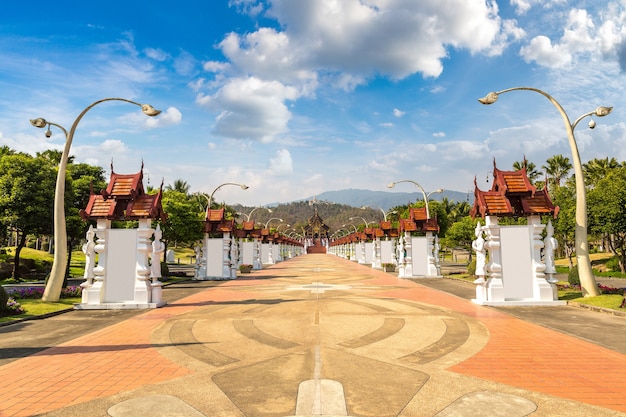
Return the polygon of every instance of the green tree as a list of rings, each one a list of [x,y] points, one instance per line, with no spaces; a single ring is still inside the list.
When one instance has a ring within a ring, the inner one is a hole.
[[[548,177],[548,183],[549,189],[556,188],[560,187],[563,180],[567,178],[573,167],[568,158],[560,154],[551,157],[546,160],[546,164],[542,166],[546,173]]]
[[[471,247],[472,241],[476,238],[475,233],[476,223],[480,220],[476,219],[472,219],[470,216],[466,216],[450,225],[442,239],[442,244],[449,248],[462,247],[470,251],[470,257],[471,255]]]
[[[610,251],[617,256],[621,272],[626,272],[626,192],[626,168],[622,167],[616,167],[608,170],[605,176],[597,181],[596,186],[590,190],[588,194],[589,214],[589,222],[592,233],[602,234],[608,244]]]
[[[570,269],[573,269],[573,257],[575,253],[575,233],[576,197],[574,180],[572,176],[562,186],[555,189],[551,192],[553,204],[559,207],[559,211],[556,219],[550,218],[554,228],[554,236],[559,243],[558,254],[567,257]],[[547,222],[546,218],[543,223]]]
[[[190,186],[187,182],[181,179],[176,179],[173,184],[170,184],[166,185],[165,190],[170,191],[174,191],[182,193],[186,195],[189,194]]]
[[[168,217],[162,226],[164,243],[167,245],[181,243],[192,243],[202,238],[203,234],[203,222],[205,213],[199,210],[197,200],[180,191],[168,190],[163,192],[162,204],[163,208]]]
[[[587,186],[592,188],[596,186],[599,181],[605,177],[609,171],[622,166],[614,157],[611,158],[607,157],[603,159],[596,158],[587,162],[588,163],[583,164],[583,171],[585,178],[585,183]]]
[[[89,226],[88,222],[83,221],[79,214],[80,209],[85,209],[88,203],[91,192],[98,193],[107,186],[104,168],[83,163],[77,164],[70,163],[67,167],[66,191],[65,198],[66,228],[68,237],[68,255],[67,270],[65,276],[69,277],[69,267],[71,263],[72,250],[85,236]]]
[[[513,163],[513,169],[518,170],[525,168],[528,177],[531,183],[534,184],[541,174],[536,168],[536,166],[534,163],[530,162],[524,158],[523,161],[517,161]]]
[[[26,243],[28,235],[50,234],[53,222],[53,206],[56,177],[55,169],[49,162],[24,154],[11,154],[0,157],[0,223],[14,229],[18,235],[12,276],[18,279],[20,275],[19,266],[21,251]]]

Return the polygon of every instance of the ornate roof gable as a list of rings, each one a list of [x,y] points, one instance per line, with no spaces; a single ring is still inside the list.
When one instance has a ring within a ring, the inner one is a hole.
[[[167,216],[162,209],[162,184],[157,194],[146,194],[143,185],[143,162],[140,171],[134,174],[119,174],[113,171],[113,167],[111,163],[111,176],[107,187],[98,194],[91,193],[86,209],[80,210],[80,214],[83,219],[136,220],[148,218],[166,220]]]
[[[491,215],[505,217],[527,217],[533,215],[551,215],[556,217],[558,213],[558,207],[554,206],[545,187],[538,191],[535,186],[530,183],[525,167],[515,171],[505,171],[497,169],[495,159],[493,174],[494,180],[490,191],[483,191],[479,189],[475,177],[474,206],[469,214],[474,218],[478,215],[482,217]]]

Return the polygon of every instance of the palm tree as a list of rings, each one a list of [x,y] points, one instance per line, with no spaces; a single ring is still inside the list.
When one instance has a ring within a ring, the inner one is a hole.
[[[534,163],[530,162],[524,157],[523,161],[517,161],[513,163],[513,169],[518,170],[525,168],[528,177],[531,183],[534,183],[535,181],[541,174],[540,172],[536,170],[536,166]]]
[[[612,170],[621,166],[623,166],[613,157],[611,158],[607,157],[603,159],[595,158],[584,164],[583,165],[583,170],[586,182],[586,184],[591,186],[595,186],[599,180],[603,178]]]
[[[186,195],[188,194],[190,189],[190,185],[185,181],[181,179],[178,179],[174,181],[173,185],[169,184],[165,187],[167,190],[174,191],[182,193]]]
[[[560,154],[551,157],[546,160],[546,165],[542,166],[546,173],[548,178],[548,182],[558,188],[561,184],[562,180],[567,177],[569,173],[573,167],[568,158]]]

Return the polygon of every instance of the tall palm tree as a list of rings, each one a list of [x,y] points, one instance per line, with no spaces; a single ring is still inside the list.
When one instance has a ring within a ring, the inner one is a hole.
[[[616,160],[615,156],[611,158],[607,157],[603,159],[595,158],[584,164],[583,165],[583,171],[587,185],[594,186],[599,180],[603,178],[612,170],[623,165]]]
[[[535,181],[541,174],[540,172],[536,170],[536,166],[534,163],[530,162],[524,157],[523,161],[517,161],[513,163],[513,169],[518,170],[525,168],[528,177],[531,183],[534,183]]]
[[[548,182],[558,188],[561,184],[563,179],[566,179],[573,167],[568,157],[559,154],[551,157],[546,160],[546,164],[542,166],[546,173],[548,178]]]
[[[188,194],[190,189],[190,185],[185,181],[181,179],[176,179],[173,184],[168,184],[165,188],[168,190],[173,191],[180,192],[186,195]]]

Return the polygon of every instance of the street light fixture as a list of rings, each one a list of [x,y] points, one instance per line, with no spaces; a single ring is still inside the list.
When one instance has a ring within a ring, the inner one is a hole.
[[[213,190],[209,197],[208,202],[207,214],[208,214],[208,210],[210,210],[214,195],[218,190],[227,185],[231,185],[238,186],[244,190],[247,190],[249,187],[247,185],[243,184],[228,182],[226,183],[221,184]]]
[[[354,228],[354,232],[357,233],[358,231],[358,229],[352,224],[343,224],[342,227],[351,226]]]
[[[280,227],[284,226],[289,227],[292,225],[288,224],[280,224],[282,225],[278,225],[276,229],[276,231],[279,231],[280,229]],[[286,228],[285,231],[287,230]]]
[[[572,123],[561,105],[549,94],[541,90],[530,87],[515,87],[496,92],[492,92],[477,100],[481,103],[487,105],[495,103],[500,95],[507,92],[518,90],[534,91],[544,96],[556,107],[562,117],[566,129],[568,140],[571,149],[575,174],[576,198],[576,217],[575,235],[577,264],[582,291],[584,297],[596,296],[600,294],[591,266],[588,248],[587,233],[587,208],[583,169],[574,133],[574,129],[581,120],[588,116],[594,116],[602,117],[611,113],[612,107],[601,106],[590,112],[583,114]],[[595,128],[595,122],[592,118],[589,124],[589,128]]]
[[[77,126],[80,121],[87,112],[95,106],[106,101],[121,101],[133,104],[141,107],[143,113],[150,117],[157,116],[162,111],[154,109],[150,104],[142,104],[129,100],[121,98],[106,98],[97,101],[85,108],[74,121],[68,133],[61,125],[48,121],[43,118],[30,119],[30,122],[34,127],[41,128],[47,127],[46,137],[53,136],[49,126],[54,126],[60,129],[64,132],[66,138],[64,147],[58,169],[55,191],[54,206],[54,241],[55,247],[53,263],[50,275],[41,300],[48,302],[55,302],[59,301],[67,266],[67,235],[64,200],[65,194],[65,179],[70,149]]]
[[[445,191],[442,187],[438,189],[427,193],[421,185],[415,181],[411,180],[402,180],[394,182],[387,185],[388,188],[394,188],[396,184],[406,182],[412,183],[418,187],[422,193],[425,205],[426,213],[427,220],[430,219],[429,207],[428,202],[428,197],[435,193],[441,193]]]

